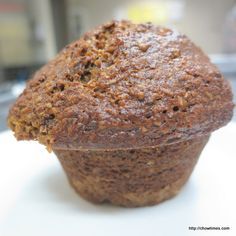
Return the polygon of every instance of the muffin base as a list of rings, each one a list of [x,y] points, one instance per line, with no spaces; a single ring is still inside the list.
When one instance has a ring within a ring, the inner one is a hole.
[[[95,203],[109,202],[116,205],[131,207],[153,205],[175,196],[187,181],[198,159],[201,152],[208,140],[210,136],[205,136],[178,143],[162,146],[138,149],[118,150],[54,150],[65,171],[72,186],[83,198]]]

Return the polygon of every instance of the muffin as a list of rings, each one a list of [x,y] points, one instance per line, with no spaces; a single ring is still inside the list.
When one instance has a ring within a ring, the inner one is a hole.
[[[55,153],[63,167],[73,188],[84,198],[96,203],[107,202],[128,207],[152,205],[172,197],[177,194],[188,179],[198,159],[212,132],[228,123],[232,116],[233,108],[231,88],[219,71],[210,61],[208,57],[184,35],[172,30],[154,25],[150,23],[142,24],[135,24],[129,21],[112,21],[84,34],[80,39],[68,45],[51,61],[36,72],[32,79],[28,81],[26,88],[11,108],[8,117],[8,123],[18,140],[37,140]]]

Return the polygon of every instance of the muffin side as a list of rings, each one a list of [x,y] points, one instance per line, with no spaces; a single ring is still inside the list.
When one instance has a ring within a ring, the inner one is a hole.
[[[101,150],[97,151],[91,150],[86,151],[66,150],[54,150],[54,151],[62,165],[72,186],[80,195],[86,199],[96,203],[109,202],[116,205],[120,205],[128,207],[146,206],[155,204],[175,196],[186,182],[190,175],[196,163],[201,152],[208,140],[209,136],[205,136],[176,144],[172,144],[153,148],[122,150],[111,150],[107,151]]]

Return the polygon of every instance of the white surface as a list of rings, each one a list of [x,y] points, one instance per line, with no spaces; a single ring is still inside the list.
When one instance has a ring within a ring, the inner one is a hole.
[[[210,141],[202,154],[199,162],[192,176],[186,186],[178,196],[157,206],[132,209],[128,209],[106,205],[94,205],[80,198],[71,188],[55,156],[48,153],[44,147],[34,142],[17,142],[10,132],[0,133],[0,140],[0,236],[60,236],[64,235],[73,236],[102,235],[116,236],[165,235],[236,235],[236,192],[235,188],[236,172],[236,123],[232,123],[213,134]],[[228,226],[232,229],[225,231],[219,231],[213,230],[209,231],[192,231],[187,228],[190,226],[219,227]]]

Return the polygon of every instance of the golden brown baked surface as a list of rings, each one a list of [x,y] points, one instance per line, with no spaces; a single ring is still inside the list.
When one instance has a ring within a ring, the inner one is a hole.
[[[80,39],[70,44],[58,54],[56,58],[39,70],[28,83],[26,88],[11,109],[8,118],[8,123],[18,140],[29,139],[37,140],[46,145],[58,149],[107,149],[138,148],[182,141],[207,134],[224,125],[231,119],[233,107],[231,89],[218,70],[209,60],[207,56],[185,36],[169,29],[158,27],[149,23],[137,25],[127,21],[112,21],[86,34]]]

